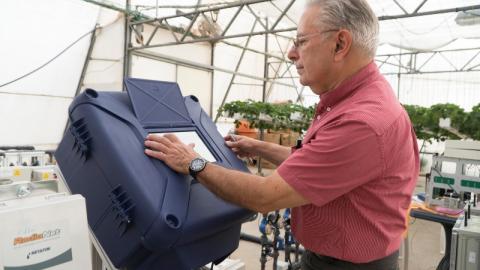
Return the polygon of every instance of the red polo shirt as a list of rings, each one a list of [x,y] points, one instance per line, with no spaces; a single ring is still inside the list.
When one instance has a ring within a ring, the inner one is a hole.
[[[405,219],[419,171],[419,161],[416,137],[407,114],[396,98],[389,84],[379,72],[376,64],[372,62],[336,88],[322,95],[315,117],[303,140],[303,146],[290,155],[279,167],[277,171],[284,180],[312,203],[292,209],[292,229],[295,237],[305,248],[319,254],[357,263],[364,263],[385,257],[399,248],[406,225]]]

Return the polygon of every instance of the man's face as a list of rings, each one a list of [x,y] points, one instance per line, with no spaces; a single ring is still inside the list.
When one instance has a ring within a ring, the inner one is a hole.
[[[322,93],[330,89],[324,89],[329,82],[329,78],[332,71],[333,60],[335,45],[334,37],[335,29],[329,29],[320,27],[315,24],[319,11],[319,7],[313,6],[307,9],[300,20],[297,31],[298,44],[290,49],[288,56],[290,60],[294,61],[299,75],[301,84],[308,86],[317,94]]]

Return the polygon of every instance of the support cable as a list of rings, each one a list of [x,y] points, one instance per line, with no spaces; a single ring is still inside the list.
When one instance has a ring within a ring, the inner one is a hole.
[[[31,71],[17,78],[7,82],[0,85],[0,88],[6,86],[22,79],[40,70],[55,60],[67,51],[77,43],[90,34],[94,34],[94,33],[99,27],[94,28],[94,29],[89,31],[81,36],[76,40],[69,45],[59,53],[51,59],[49,60],[45,63]]]

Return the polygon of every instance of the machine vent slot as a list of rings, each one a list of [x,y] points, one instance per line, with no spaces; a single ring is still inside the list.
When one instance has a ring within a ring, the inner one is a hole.
[[[124,190],[120,184],[110,192],[109,197],[112,203],[111,209],[115,216],[115,219],[120,236],[123,236],[132,222],[132,212],[135,207],[135,205],[132,200]]]
[[[74,122],[73,122],[69,129],[70,134],[72,135],[74,140],[73,149],[83,160],[85,162],[88,157],[91,138],[83,118],[82,118],[78,120]]]

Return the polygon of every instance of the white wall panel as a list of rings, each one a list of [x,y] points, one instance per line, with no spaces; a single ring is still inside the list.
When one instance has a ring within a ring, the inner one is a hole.
[[[480,103],[480,91],[478,91],[480,86],[480,72],[471,72],[467,73],[453,73],[435,74],[413,75],[402,75],[400,79],[400,94],[399,99],[402,104],[418,105],[428,107],[435,104],[442,103],[451,103],[455,104],[470,112],[472,107]],[[398,94],[398,78],[395,74],[394,76],[387,76],[387,80],[391,82],[393,90]]]
[[[190,95],[194,95],[198,98],[203,110],[209,114],[211,101],[211,72],[180,66],[178,66],[177,73],[177,81],[184,96]]]
[[[97,22],[103,27],[98,32],[87,71],[85,75],[83,88],[92,88],[98,90],[116,90],[120,91],[122,89],[123,71],[124,39],[124,17],[121,13],[103,8],[102,8]]]
[[[71,102],[71,98],[57,98],[37,96],[6,94],[0,94],[0,132],[0,145],[20,145],[53,144],[59,143],[62,136],[67,118],[67,113],[68,107]]]
[[[86,4],[82,1],[45,0],[41,1],[35,0],[3,0],[1,4],[3,12],[0,18],[0,42],[1,46],[0,55],[2,62],[2,72],[0,72],[0,85],[23,75],[44,64],[55,56],[80,37],[94,28],[99,10],[98,6]],[[66,96],[74,95],[85,57],[90,39],[86,36],[58,58],[37,72],[14,83],[3,87],[2,91],[10,92]]]
[[[132,70],[131,77],[138,78],[148,79],[152,80],[171,81],[176,81],[176,65],[172,64],[150,59],[136,56],[132,56]]]
[[[238,76],[235,81],[242,84],[233,84],[225,102],[226,103],[237,100],[245,100],[249,99],[256,100],[261,100],[262,96],[262,81]],[[232,74],[216,71],[214,74],[214,83],[213,106],[213,116],[215,116],[219,108],[224,97],[230,81],[232,77]]]

